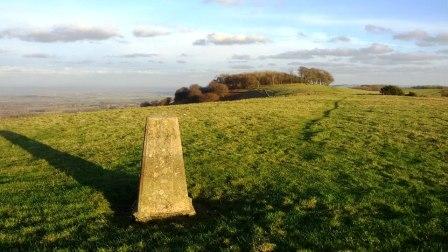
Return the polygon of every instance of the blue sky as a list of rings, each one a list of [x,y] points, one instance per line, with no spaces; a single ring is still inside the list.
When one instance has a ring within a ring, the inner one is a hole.
[[[0,86],[53,85],[136,85],[171,86],[176,87],[193,83],[205,84],[220,73],[227,73],[262,70],[294,71],[301,65],[324,68],[333,73],[337,84],[392,83],[403,85],[424,84],[448,84],[448,0],[418,1],[364,1],[346,0],[342,1],[234,0],[194,0],[188,1],[162,0],[158,1],[68,0],[51,0],[32,1],[0,1]]]

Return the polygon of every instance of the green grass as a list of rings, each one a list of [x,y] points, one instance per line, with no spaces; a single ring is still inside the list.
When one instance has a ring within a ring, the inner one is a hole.
[[[432,86],[425,86],[428,88],[424,88],[404,87],[400,87],[404,92],[406,94],[410,93],[408,92],[413,92],[417,94],[417,96],[424,97],[442,97],[442,92],[448,90],[448,87],[444,88],[435,88]],[[380,87],[377,87],[378,91],[366,91],[364,92],[368,92],[372,94],[379,94],[379,91]],[[357,89],[360,87],[355,87],[352,89],[360,90],[364,90],[362,89]]]
[[[0,119],[0,250],[11,248],[71,248],[121,250],[155,249],[210,250],[217,248],[236,250],[276,249],[280,250],[311,249],[347,249],[404,250],[413,249],[448,250],[448,98],[432,98],[381,96],[358,90],[295,85],[275,87],[278,97],[227,102],[113,110],[72,114],[50,114],[32,117]],[[188,187],[197,212],[196,217],[137,224],[131,221],[131,206],[135,203],[145,118],[151,115],[174,115],[180,118]]]
[[[441,93],[443,89],[423,89],[407,88],[403,88],[403,90],[406,94],[409,92],[415,92],[418,96],[427,97],[441,97]]]

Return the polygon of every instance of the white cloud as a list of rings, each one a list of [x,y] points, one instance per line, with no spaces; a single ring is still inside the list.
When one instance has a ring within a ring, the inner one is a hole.
[[[446,21],[442,20],[438,21],[425,22],[422,20],[396,19],[397,18],[346,18],[338,16],[321,15],[307,14],[299,14],[289,15],[275,14],[270,17],[276,19],[296,21],[306,24],[334,27],[338,26],[349,27],[347,26],[356,27],[365,26],[367,23],[371,26],[383,28],[386,27],[392,27],[395,29],[406,29],[430,27],[432,31],[446,30]]]
[[[246,54],[235,54],[230,58],[233,60],[246,60],[246,61],[251,59],[251,56]]]
[[[235,5],[243,3],[243,0],[206,0],[203,2],[208,3],[214,3],[222,5]]]
[[[199,39],[195,41],[194,40],[193,45],[198,46],[205,46],[207,44],[207,40],[205,39]]]
[[[278,59],[283,60],[288,59],[303,60],[303,62],[291,62],[287,64],[293,66],[300,65],[306,65],[307,60],[314,59],[326,59],[328,64],[341,65],[348,64],[354,66],[354,64],[383,65],[411,65],[432,64],[441,63],[448,60],[448,55],[423,52],[395,52],[392,48],[387,45],[375,43],[367,47],[355,48],[343,48],[321,49],[317,48],[309,50],[288,51],[283,53],[259,57],[262,59]]]
[[[369,46],[364,48],[360,48],[358,51],[361,53],[368,54],[383,54],[388,53],[393,51],[393,49],[387,45],[384,44],[374,43]]]
[[[428,64],[436,60],[441,60],[448,59],[448,57],[446,57],[430,53],[415,52],[411,53],[396,53],[381,55],[377,55],[369,59],[364,59],[360,62],[380,65],[389,64],[410,64],[417,63],[419,64],[426,63]]]
[[[328,40],[328,42],[335,43],[342,42],[346,43],[351,42],[351,39],[349,37],[343,36],[336,36],[338,37],[334,37]]]
[[[85,60],[65,61],[56,61],[54,62],[59,64],[73,66],[88,65],[93,64],[95,61],[87,59],[83,59]]]
[[[391,29],[387,28],[386,28],[379,26],[369,24],[365,26],[365,30],[372,33],[391,33],[392,31]]]
[[[47,54],[43,53],[33,53],[31,54],[24,54],[23,57],[28,58],[34,58],[43,59],[54,58],[54,56],[52,55]]]
[[[298,32],[297,35],[299,38],[304,38],[308,36],[306,34],[302,32]]]
[[[351,63],[332,62],[290,62],[286,65],[295,67],[304,66],[310,67],[325,68],[331,68],[338,67],[338,68],[350,66],[355,66]]]
[[[133,33],[135,37],[153,37],[167,35],[171,34],[172,33],[168,30],[164,28],[156,27],[139,27],[134,30]]]
[[[413,31],[404,32],[400,33],[396,33],[394,36],[394,39],[401,40],[411,41],[414,40],[423,40],[428,37],[429,37],[429,35],[426,31],[420,30],[415,30]]]
[[[416,45],[423,47],[430,46],[444,45],[448,45],[448,32],[442,32],[432,35],[427,31],[421,29],[417,29],[408,31],[400,32],[393,31],[392,29],[373,25],[366,25],[365,28],[366,31],[374,33],[387,33],[392,34],[395,40],[408,41],[412,41],[416,43]]]
[[[244,35],[238,34],[237,35],[217,33],[211,33],[213,34],[208,34],[206,39],[200,39],[193,42],[193,45],[199,45],[201,46],[209,44],[220,45],[238,45],[257,44],[261,43],[262,44],[269,42],[269,40],[261,36]]]
[[[305,50],[289,51],[275,55],[263,56],[259,57],[262,59],[270,58],[271,59],[308,59],[316,57],[326,57],[330,56],[343,57],[351,57],[359,55],[386,54],[394,50],[388,46],[383,44],[374,43],[367,47],[355,49],[349,48],[322,49],[317,48],[309,50]]]
[[[106,28],[94,27],[83,26],[67,25],[60,25],[49,28],[43,29],[7,29],[0,32],[0,38],[14,38],[29,42],[40,42],[44,43],[63,42],[88,41],[96,41],[105,40],[116,37],[121,37],[115,30]]]
[[[119,57],[126,58],[150,58],[158,56],[158,54],[150,53],[134,53],[132,54],[127,54],[119,56]]]
[[[440,34],[431,35],[427,32],[422,30],[414,30],[412,31],[404,32],[400,33],[396,33],[393,37],[394,39],[399,40],[409,41],[413,41],[419,46],[429,46],[444,45],[448,45],[448,32],[438,33]]]
[[[240,35],[217,34],[214,33],[215,34],[210,34],[207,36],[207,40],[211,43],[215,44],[216,45],[223,45],[246,44],[265,43],[269,41],[265,38],[260,36]]]

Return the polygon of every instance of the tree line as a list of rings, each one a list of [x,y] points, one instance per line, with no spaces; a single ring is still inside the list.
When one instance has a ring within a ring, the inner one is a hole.
[[[166,98],[162,100],[142,103],[141,106],[160,106],[174,104],[192,103],[218,101],[220,100],[229,94],[230,90],[241,89],[253,89],[271,85],[286,84],[300,83],[318,85],[330,85],[334,80],[333,76],[326,70],[315,68],[300,67],[297,71],[297,75],[293,72],[289,73],[274,71],[263,71],[232,74],[221,74],[211,81],[208,86],[202,87],[196,84],[176,90],[174,100],[170,98]]]
[[[287,84],[300,83],[311,84],[330,85],[334,80],[333,76],[327,71],[321,69],[301,67],[298,70],[298,75],[294,74],[293,72],[289,73],[273,71],[268,71],[254,72],[235,74],[222,74],[215,78],[212,82],[221,83],[227,85],[229,89],[240,89],[259,88],[262,86],[282,84]]]

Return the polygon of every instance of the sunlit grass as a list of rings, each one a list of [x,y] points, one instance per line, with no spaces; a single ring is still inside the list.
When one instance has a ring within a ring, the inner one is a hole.
[[[418,96],[427,97],[441,97],[441,93],[443,89],[421,89],[409,88],[405,88],[403,89],[405,93],[411,92],[415,92]]]
[[[210,103],[152,108],[141,108],[67,114],[51,114],[33,117],[0,119],[0,248],[20,247],[133,249],[158,248],[209,250],[216,247],[245,250],[267,248],[286,250],[301,248],[322,249],[429,249],[433,250],[448,249],[448,98],[397,97],[376,95],[365,91],[295,85],[272,87],[270,92],[278,97],[230,102]],[[135,202],[145,117],[151,115],[176,115],[180,120],[189,194],[193,199],[198,216],[188,219],[183,218],[140,225],[131,221],[131,206]]]

